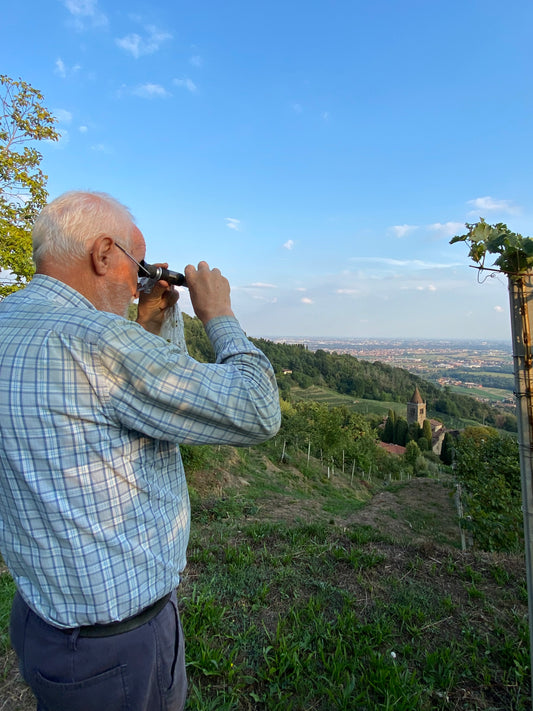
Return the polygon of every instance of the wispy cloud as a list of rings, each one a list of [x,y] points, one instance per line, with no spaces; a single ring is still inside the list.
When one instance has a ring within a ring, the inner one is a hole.
[[[422,292],[426,291],[433,292],[438,291],[434,284],[419,284],[415,285],[404,285],[399,288],[404,291],[412,290]]]
[[[502,212],[512,214],[516,214],[519,210],[517,206],[513,205],[511,201],[507,200],[501,200],[495,199],[490,196],[486,196],[467,201],[474,209],[467,214],[472,215],[476,215],[480,212]]]
[[[72,23],[75,28],[80,31],[91,27],[107,27],[108,23],[108,18],[98,7],[97,0],[63,0],[63,4],[70,13],[72,17]]]
[[[495,311],[499,313],[504,312],[505,309],[501,306],[498,305],[494,306],[494,311]]]
[[[302,303],[308,305],[313,304],[314,302],[311,298],[307,297],[302,297],[301,302]]]
[[[59,123],[64,124],[70,124],[73,117],[71,112],[65,109],[58,108],[53,110],[53,114]]]
[[[162,44],[172,38],[171,34],[165,31],[160,30],[153,25],[149,25],[144,28],[146,34],[143,36],[137,33],[132,33],[124,37],[115,39],[117,46],[129,53],[136,59],[142,56],[152,54],[158,51]]]
[[[203,66],[203,60],[201,56],[199,55],[194,55],[189,58],[189,63],[193,66],[199,68]]]
[[[152,99],[153,98],[166,98],[171,95],[164,87],[158,84],[146,83],[138,86],[132,90],[132,94],[139,97],[144,98]]]
[[[291,239],[289,239],[285,244],[284,242],[283,247],[288,250],[292,250],[294,247],[295,242]]]
[[[235,218],[225,218],[226,222],[226,226],[230,229],[237,231],[240,231],[240,220]]]
[[[197,91],[197,87],[192,80],[188,78],[180,79],[175,78],[172,83],[176,86],[184,88],[193,93]]]
[[[405,224],[401,225],[392,226],[390,229],[397,238],[402,238],[415,231],[418,229],[418,226]]]
[[[457,234],[464,229],[465,226],[464,223],[458,222],[450,222],[452,221],[443,224],[441,223],[434,223],[428,226],[429,230],[438,233],[438,236],[445,238],[452,237]]]
[[[250,285],[251,287],[265,289],[274,289],[278,287],[274,284],[259,282],[255,282]]]
[[[354,257],[350,258],[350,262],[360,262],[385,266],[400,269],[400,268],[409,269],[445,269],[459,266],[463,266],[463,262],[446,263],[432,262],[415,259],[398,259],[382,257]]]
[[[61,58],[58,58],[55,63],[54,73],[63,78],[67,78],[77,73],[81,68],[80,64],[76,64],[71,67],[68,67]]]

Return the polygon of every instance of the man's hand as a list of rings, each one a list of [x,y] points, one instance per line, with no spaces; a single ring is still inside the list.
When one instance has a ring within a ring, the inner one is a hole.
[[[137,322],[150,332],[159,335],[164,319],[166,309],[173,307],[179,298],[179,292],[163,280],[159,280],[154,286],[150,293],[140,292],[139,298]],[[168,268],[168,263],[155,265]]]
[[[192,265],[188,265],[185,269],[185,274],[193,308],[196,315],[204,325],[213,318],[219,316],[234,316],[231,306],[229,282],[220,272],[217,268],[211,269],[206,261],[200,261],[197,269]]]

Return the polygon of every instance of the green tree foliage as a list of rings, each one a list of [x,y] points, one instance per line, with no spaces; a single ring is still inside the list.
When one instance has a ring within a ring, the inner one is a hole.
[[[409,424],[408,431],[408,435],[407,442],[412,440],[416,442],[422,437],[422,429],[418,422],[413,422]]]
[[[362,471],[368,471],[369,466],[374,463],[377,455],[376,436],[369,423],[363,416],[352,412],[344,407],[331,407],[317,402],[303,401],[294,404],[281,400],[282,423],[278,437],[292,447],[306,452],[309,446],[312,456],[326,460],[340,462],[343,456]]]
[[[394,440],[394,444],[402,446],[406,446],[409,440],[409,426],[406,419],[402,417],[397,417],[395,424]]]
[[[416,442],[421,452],[425,452],[430,450],[430,444],[429,446],[428,441],[424,436],[420,436]]]
[[[443,463],[448,466],[452,464],[454,460],[454,437],[450,433],[446,432],[442,444],[440,458]]]
[[[507,435],[501,436],[496,430],[486,427],[472,427],[465,429],[458,439],[455,446],[457,477],[464,487],[465,518],[464,525],[470,528],[477,544],[485,550],[496,551],[509,551],[517,549],[523,537],[519,455],[518,444],[514,438]]]
[[[40,169],[42,157],[38,150],[33,146],[34,142],[43,140],[56,141],[60,136],[54,128],[55,119],[42,103],[44,97],[41,93],[22,80],[15,81],[4,75],[0,76],[0,269],[13,275],[15,283],[0,283],[0,298],[20,288],[32,277],[34,270],[32,260],[31,227],[36,216],[47,201],[46,183],[47,177]]]
[[[204,329],[202,322],[196,316],[193,318],[183,312],[184,329],[188,352],[192,357],[201,362],[214,362],[215,358],[214,351]]]
[[[394,443],[394,438],[396,415],[393,410],[389,410],[388,414],[382,433],[382,441],[386,443]]]
[[[416,474],[416,469],[417,461],[420,456],[421,452],[418,445],[415,441],[411,441],[407,443],[407,444],[404,456],[405,461],[411,468],[414,474]]]
[[[311,385],[326,386],[340,393],[349,395],[353,397],[405,403],[409,401],[416,385],[422,389],[426,396],[428,411],[432,410],[437,414],[495,425],[503,413],[497,409],[468,396],[456,394],[425,381],[401,368],[393,367],[378,361],[373,363],[361,360],[347,354],[328,353],[322,350],[311,351],[303,345],[273,343],[265,339],[253,339],[255,344],[264,352],[273,365],[281,388],[285,397],[289,397],[290,387],[296,385],[304,387]],[[507,426],[512,427],[514,418],[510,418]],[[283,373],[292,370],[291,374]]]
[[[422,432],[422,436],[427,442],[427,448],[431,451],[432,445],[432,431],[430,421],[426,419],[423,423]]]

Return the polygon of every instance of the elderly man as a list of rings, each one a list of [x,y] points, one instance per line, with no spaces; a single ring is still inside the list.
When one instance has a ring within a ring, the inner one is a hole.
[[[138,292],[138,264],[145,256],[145,241],[127,209],[106,194],[71,191],[49,203],[37,219],[32,234],[37,275],[25,289],[6,298],[0,306],[0,549],[18,588],[11,615],[11,640],[20,660],[22,673],[37,697],[39,711],[176,711],[184,707],[186,692],[184,649],[175,591],[186,562],[190,509],[179,443],[251,445],[275,435],[280,422],[279,400],[272,368],[262,353],[246,338],[232,312],[228,281],[205,262],[184,269],[192,304],[214,348],[217,363],[201,364],[158,335],[166,309],[174,305],[176,296],[167,282],[159,281],[150,294],[140,294],[137,324],[123,317]]]

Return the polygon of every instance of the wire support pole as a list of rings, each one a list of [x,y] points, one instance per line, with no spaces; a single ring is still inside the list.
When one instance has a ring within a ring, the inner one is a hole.
[[[531,334],[531,324],[533,316],[533,273],[528,273],[518,276],[508,276],[510,302],[514,368],[521,479],[524,534],[528,599],[531,680],[533,681],[533,501],[533,364]]]

